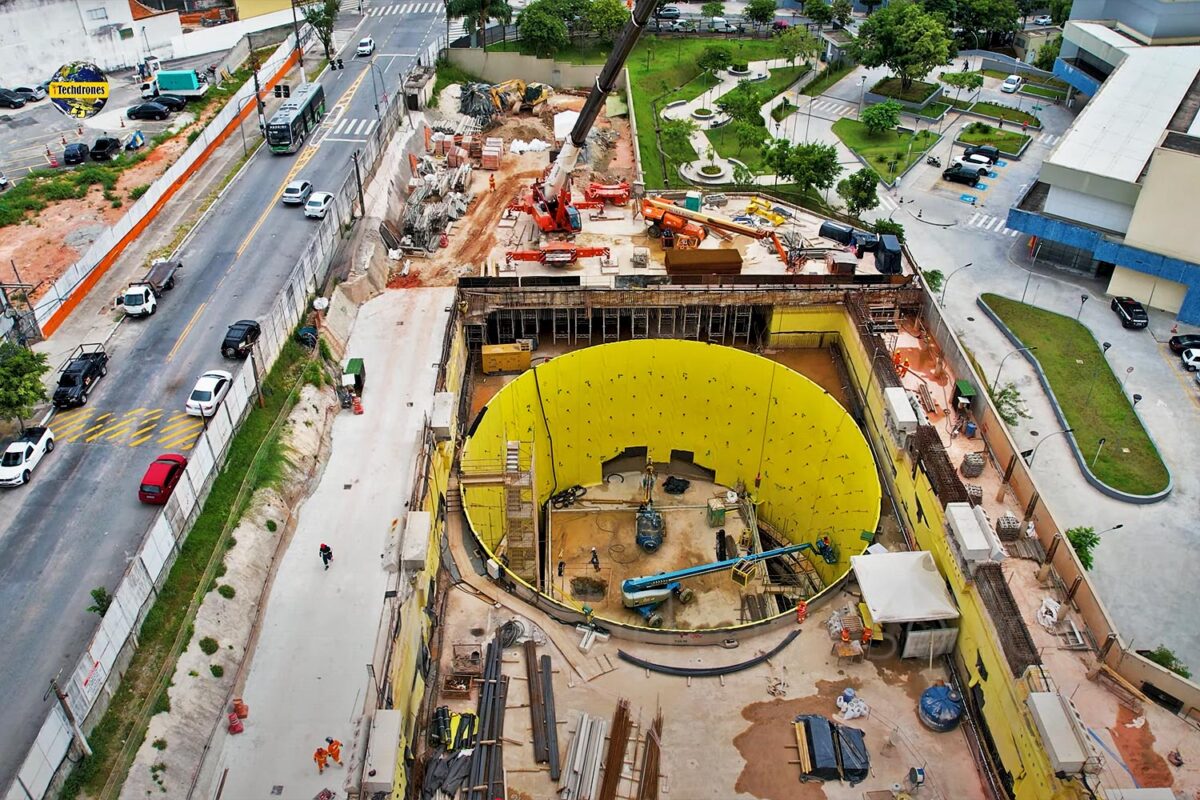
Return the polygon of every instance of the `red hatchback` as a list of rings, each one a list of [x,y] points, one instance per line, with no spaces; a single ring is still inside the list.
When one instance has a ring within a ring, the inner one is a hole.
[[[149,466],[141,482],[137,498],[143,503],[161,505],[166,503],[188,463],[187,458],[181,455],[168,453],[160,456]]]

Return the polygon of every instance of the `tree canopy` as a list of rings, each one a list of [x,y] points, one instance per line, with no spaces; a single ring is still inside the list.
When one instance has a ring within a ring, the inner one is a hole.
[[[832,19],[840,26],[845,27],[849,24],[852,19],[853,11],[851,0],[833,0],[830,6]]]
[[[332,58],[332,36],[337,17],[340,12],[340,0],[323,0],[323,2],[303,7],[303,19],[312,26],[318,39],[322,44],[327,61]]]
[[[823,26],[830,23],[834,18],[833,9],[827,4],[826,0],[809,0],[805,5],[804,15],[809,19],[816,24],[819,32]]]
[[[793,64],[798,60],[803,60],[807,63],[816,56],[819,51],[819,41],[803,27],[793,26],[784,30],[778,38],[778,46],[781,56]]]
[[[447,7],[448,18],[463,18],[465,29],[472,32],[473,43],[482,48],[486,43],[486,27],[491,20],[511,19],[513,11],[505,0],[449,0]],[[326,0],[336,5],[338,0]]]
[[[23,428],[23,420],[32,414],[34,406],[49,399],[41,377],[50,369],[45,355],[6,341],[0,344],[0,418],[10,421],[17,420]]]
[[[714,72],[726,69],[732,64],[732,55],[728,47],[720,45],[712,45],[705,48],[697,60],[697,65],[706,72]]]
[[[521,11],[517,21],[517,28],[523,42],[527,45],[539,56],[552,56],[569,43],[569,34],[566,24],[560,16],[554,13],[547,0],[537,0]]]
[[[1051,41],[1046,43],[1038,50],[1034,60],[1033,65],[1038,68],[1047,71],[1051,71],[1060,53],[1064,37],[1060,34]]]
[[[871,105],[864,109],[860,116],[860,120],[867,128],[872,135],[879,135],[894,129],[899,124],[902,106],[894,100],[889,100]]]
[[[724,4],[718,0],[708,0],[701,5],[700,12],[702,16],[710,19],[714,17],[724,17]]]
[[[846,203],[847,209],[852,216],[859,217],[864,211],[872,209],[879,205],[879,200],[877,192],[877,177],[871,169],[863,168],[841,180],[838,184],[836,190],[838,194]]]
[[[749,0],[743,11],[743,16],[754,24],[756,28],[762,25],[771,24],[775,18],[776,10],[776,4],[775,0]]]
[[[764,161],[773,168],[776,174],[798,185],[804,193],[817,189],[827,189],[832,186],[837,177],[843,170],[838,161],[837,148],[833,145],[820,142],[799,143],[794,145],[783,139],[775,139],[764,151]]]
[[[761,89],[743,81],[734,89],[724,95],[717,100],[717,105],[723,110],[734,120],[743,121],[758,125],[762,124],[761,112],[766,100]]]
[[[629,13],[622,0],[593,0],[587,7],[585,18],[590,28],[603,40],[611,43],[624,27],[630,17]]]
[[[854,45],[860,63],[869,67],[887,66],[900,80],[904,90],[909,89],[914,81],[922,79],[934,68],[947,63],[951,56],[951,43],[941,22],[910,0],[896,0],[865,20],[859,29],[859,35]]]

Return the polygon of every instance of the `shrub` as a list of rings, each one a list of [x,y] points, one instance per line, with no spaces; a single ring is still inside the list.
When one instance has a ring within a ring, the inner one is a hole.
[[[214,665],[216,664],[210,666],[210,671],[214,677],[219,678],[223,676],[224,672],[222,665]]]
[[[203,129],[197,128],[189,133],[187,137],[187,141],[188,145],[192,144],[198,139],[201,134]]]
[[[199,643],[200,649],[207,655],[211,655],[219,649],[219,645],[217,641],[211,637],[203,637]]]
[[[223,584],[217,588],[218,593],[223,597],[227,599],[232,599],[236,593],[234,586]]]
[[[268,531],[274,533],[277,529],[278,525],[275,520],[270,519],[266,521],[266,526]]]
[[[129,195],[130,199],[135,201],[141,198],[150,188],[150,184],[144,184],[130,189]]]
[[[158,738],[152,742],[152,746],[156,749],[161,751],[167,749],[167,744],[166,740],[162,738]]]

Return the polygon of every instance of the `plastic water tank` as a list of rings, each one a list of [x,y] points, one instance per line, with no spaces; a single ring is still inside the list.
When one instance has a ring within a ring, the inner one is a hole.
[[[918,715],[921,721],[930,729],[939,732],[947,732],[956,728],[961,721],[963,710],[962,700],[958,693],[948,686],[938,685],[929,688],[922,693],[919,703]]]

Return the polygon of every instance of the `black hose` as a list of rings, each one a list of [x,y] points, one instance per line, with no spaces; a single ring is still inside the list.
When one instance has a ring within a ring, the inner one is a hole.
[[[618,650],[618,655],[621,660],[657,673],[683,677],[717,677],[736,673],[757,665],[775,656],[788,646],[800,633],[801,629],[797,628],[792,631],[774,648],[770,651],[744,662],[721,667],[697,668],[678,667],[670,665],[657,664],[640,659],[622,650]]]

